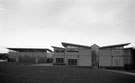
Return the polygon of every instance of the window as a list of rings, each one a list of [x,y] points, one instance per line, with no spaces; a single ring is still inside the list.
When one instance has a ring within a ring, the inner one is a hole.
[[[112,47],[112,49],[123,49],[123,47],[121,46],[119,47]]]
[[[77,48],[79,47],[73,46],[67,46],[67,48]]]
[[[64,64],[64,58],[56,58],[56,63],[62,64],[63,62]]]
[[[77,65],[77,59],[68,59],[68,65]]]
[[[112,63],[114,67],[115,66],[122,66],[123,65],[123,61],[122,57],[113,57],[112,61],[114,62]]]
[[[56,49],[55,52],[60,53],[64,53],[66,51],[63,49]]]
[[[74,48],[72,49],[68,49],[67,53],[68,52],[79,52],[78,49],[79,48]]]

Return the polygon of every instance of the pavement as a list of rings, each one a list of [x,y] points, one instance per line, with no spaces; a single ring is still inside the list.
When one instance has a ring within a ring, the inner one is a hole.
[[[44,63],[40,64],[33,64],[29,66],[53,66],[53,64],[51,63],[45,63],[47,64]]]
[[[120,73],[124,74],[131,75],[135,76],[135,73],[123,71],[113,70],[104,69],[102,70],[113,72]]]

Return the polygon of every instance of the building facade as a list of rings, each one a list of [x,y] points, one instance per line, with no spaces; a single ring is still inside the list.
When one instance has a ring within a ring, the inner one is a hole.
[[[34,63],[47,63],[48,56],[50,58],[48,55],[50,55],[52,51],[49,49],[34,48],[7,48],[10,50],[8,54],[9,60],[9,61],[14,62],[19,62]]]
[[[54,59],[53,61],[54,65],[59,65],[76,66],[87,66],[96,68],[99,67],[124,67],[127,63],[128,65],[127,58],[126,56],[129,56],[125,53],[125,49],[124,46],[128,45],[131,43],[120,44],[107,46],[99,47],[99,46],[95,44],[91,46],[88,46],[75,44],[62,42],[63,47],[60,47],[52,46],[54,49],[54,54],[53,59]],[[133,62],[132,60],[131,62]],[[129,64],[131,64],[130,62]]]
[[[125,59],[125,65],[127,66],[131,66],[129,65],[134,66],[135,66],[135,49],[131,47],[130,48],[126,48],[124,49],[124,53],[126,58]]]

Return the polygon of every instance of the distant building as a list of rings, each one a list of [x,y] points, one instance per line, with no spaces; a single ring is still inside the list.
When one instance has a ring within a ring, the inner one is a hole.
[[[46,63],[48,58],[48,57],[51,58],[51,57],[48,56],[51,55],[52,51],[50,49],[38,48],[7,48],[10,50],[8,54],[9,60],[9,61],[14,62],[24,62],[28,63],[26,62],[33,63]]]
[[[130,65],[134,63],[134,62],[135,61],[130,59],[133,57],[133,54],[129,55],[127,53],[128,49],[124,48],[124,46],[128,45],[131,43],[120,44],[107,46],[99,47],[99,46],[95,44],[91,46],[88,46],[75,44],[62,42],[62,45],[65,47],[60,47],[52,46],[54,49],[54,57],[53,55],[54,60],[53,61],[54,65],[59,65],[76,66],[87,66],[96,68],[99,67],[123,67],[128,64]],[[130,57],[127,57],[128,56]]]

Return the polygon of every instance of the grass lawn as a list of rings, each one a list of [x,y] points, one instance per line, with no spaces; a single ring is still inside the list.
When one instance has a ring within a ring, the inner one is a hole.
[[[122,74],[118,73],[111,72],[98,69],[94,69],[84,68],[75,67],[55,66],[30,66],[30,64],[18,63],[0,63],[0,83],[135,83],[135,76]]]

